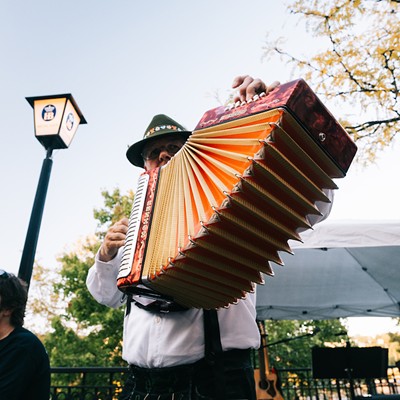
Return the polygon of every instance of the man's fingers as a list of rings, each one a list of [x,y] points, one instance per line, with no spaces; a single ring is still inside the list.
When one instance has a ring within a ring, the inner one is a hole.
[[[105,241],[110,242],[120,241],[125,239],[126,235],[126,232],[121,231],[117,231],[115,232],[111,232],[107,233],[106,238],[105,236]]]
[[[125,239],[128,228],[128,226],[123,223],[117,223],[111,227],[107,233],[104,239],[104,243],[106,247],[114,247],[119,245],[122,240],[122,243]],[[114,242],[119,242],[117,243]]]
[[[101,247],[99,255],[101,261],[109,261],[114,258],[117,253],[119,248],[123,246],[125,243],[126,234],[128,230],[128,218],[124,218],[111,226],[105,236],[104,241]]]
[[[247,75],[244,76],[241,76],[237,77],[237,85],[233,88],[236,88],[238,92],[234,100],[236,101],[234,102],[239,101],[241,102],[246,101],[247,97],[247,92],[249,88],[252,84],[254,80],[253,78]]]
[[[128,229],[128,219],[126,218],[124,218],[122,219],[114,224],[115,225],[111,226],[107,234],[107,236],[110,232],[110,234],[115,233],[126,233]]]
[[[232,88],[235,89],[239,87],[243,83],[245,79],[249,77],[249,75],[243,75],[235,77],[232,84]]]
[[[247,101],[252,100],[254,96],[263,93],[261,92],[266,92],[267,88],[264,82],[259,79],[255,79],[247,86],[245,94],[245,100]]]
[[[281,84],[277,81],[275,81],[271,84],[267,86],[263,81],[259,79],[255,79],[247,75],[235,77],[232,87],[237,89],[237,93],[233,99],[235,103],[240,102],[250,101],[257,95],[263,93],[267,94]]]
[[[280,82],[279,81],[275,81],[267,87],[266,93],[269,93],[270,92],[279,86],[280,86]]]

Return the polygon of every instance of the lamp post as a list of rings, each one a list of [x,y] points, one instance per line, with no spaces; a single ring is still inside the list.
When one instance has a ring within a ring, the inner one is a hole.
[[[87,123],[71,94],[59,94],[61,95],[30,97],[25,98],[34,109],[34,116],[35,136],[46,150],[46,156],[43,162],[26,237],[19,268],[18,276],[29,285],[31,279],[34,261],[44,207],[53,161],[51,157],[54,149],[61,149],[68,148],[76,132],[79,125]]]

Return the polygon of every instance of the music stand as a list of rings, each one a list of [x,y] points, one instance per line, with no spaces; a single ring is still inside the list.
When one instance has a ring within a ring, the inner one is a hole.
[[[338,379],[348,379],[350,383],[351,399],[355,397],[353,381],[356,378],[387,378],[388,358],[388,349],[380,347],[376,347],[360,348],[356,347],[328,348],[314,347],[312,350],[312,363],[313,379],[333,378]]]

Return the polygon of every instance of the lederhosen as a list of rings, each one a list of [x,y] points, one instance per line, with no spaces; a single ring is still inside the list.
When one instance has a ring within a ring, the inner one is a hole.
[[[219,383],[215,385],[215,398],[223,400],[226,398],[226,387],[225,383],[223,353],[220,336],[220,332],[218,318],[216,310],[203,310],[204,320],[205,361],[209,367],[213,372],[214,380]],[[164,313],[180,311],[184,311],[188,309],[175,303],[170,303],[158,300],[146,306],[133,300],[132,295],[127,295],[126,311],[126,315],[130,314],[132,304],[149,312],[156,313]]]

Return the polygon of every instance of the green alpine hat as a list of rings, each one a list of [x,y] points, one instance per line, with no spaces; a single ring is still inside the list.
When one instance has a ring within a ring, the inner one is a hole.
[[[145,132],[142,140],[133,144],[128,149],[126,155],[129,161],[134,165],[140,167],[144,168],[144,162],[141,154],[145,145],[149,142],[162,136],[171,135],[178,135],[186,139],[190,136],[191,132],[186,130],[183,126],[178,123],[171,118],[163,114],[159,114],[154,116],[151,122]]]

